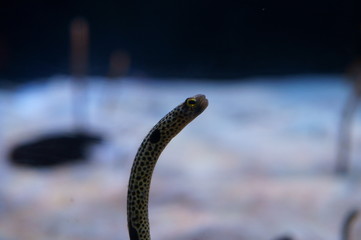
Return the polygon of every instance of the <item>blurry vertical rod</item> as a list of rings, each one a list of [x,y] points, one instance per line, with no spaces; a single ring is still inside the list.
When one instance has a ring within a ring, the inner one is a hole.
[[[336,166],[335,170],[337,174],[346,174],[349,170],[349,165],[351,148],[352,142],[351,143],[352,124],[352,120],[354,116],[356,110],[360,102],[361,96],[361,60],[357,60],[351,65],[347,72],[351,81],[352,87],[352,91],[349,96],[344,106],[343,110],[341,114],[341,118],[339,128],[338,142],[339,141],[337,157],[336,162]]]
[[[75,129],[77,130],[85,128],[88,118],[87,104],[86,93],[87,84],[86,77],[88,68],[89,48],[89,26],[88,22],[84,18],[78,17],[73,20],[70,25],[70,43],[71,47],[70,52],[70,68],[71,74],[73,78],[72,91],[73,102],[72,104],[73,110],[73,114]]]
[[[131,61],[130,57],[128,53],[122,50],[116,50],[111,53],[109,64],[109,70],[108,77],[110,78],[114,78],[123,77],[128,74],[131,62]]]

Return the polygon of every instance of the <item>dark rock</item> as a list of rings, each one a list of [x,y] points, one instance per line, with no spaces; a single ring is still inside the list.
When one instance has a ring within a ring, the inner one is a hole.
[[[100,136],[84,132],[78,132],[74,133],[67,133],[53,134],[35,139],[28,142],[22,143],[10,150],[9,159],[12,164],[33,167],[49,167],[69,163],[77,162],[86,160],[87,151],[91,145],[99,143],[102,141]]]

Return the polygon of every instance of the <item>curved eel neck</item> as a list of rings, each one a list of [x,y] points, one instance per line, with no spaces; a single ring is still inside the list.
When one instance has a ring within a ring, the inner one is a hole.
[[[187,99],[185,102],[174,109],[170,112],[156,124],[145,138],[139,148],[134,161],[131,172],[128,189],[127,208],[128,225],[129,235],[131,240],[151,240],[150,234],[148,215],[148,206],[149,192],[152,174],[157,161],[162,151],[171,140],[175,136],[190,122],[202,112],[207,107],[208,103],[203,95],[196,95],[195,97]],[[187,101],[190,99],[197,100],[200,106],[195,106],[187,107]]]

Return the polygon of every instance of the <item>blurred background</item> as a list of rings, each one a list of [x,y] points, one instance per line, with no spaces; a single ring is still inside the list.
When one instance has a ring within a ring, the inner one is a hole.
[[[57,240],[128,239],[126,216],[126,199],[128,179],[134,156],[143,138],[158,120],[188,97],[202,92],[209,100],[209,108],[177,136],[164,151],[155,169],[150,198],[150,217],[152,238],[162,240],[220,240],[276,240],[285,235],[300,240],[341,240],[341,230],[345,217],[351,210],[361,208],[361,119],[359,105],[361,93],[361,18],[359,1],[256,1],[241,1],[236,2],[184,1],[160,1],[151,3],[144,1],[2,1],[0,7],[0,240]],[[361,228],[361,215],[351,226],[351,240],[359,239]]]
[[[87,18],[91,28],[90,74],[103,75],[107,73],[109,56],[115,49],[122,49],[130,54],[133,60],[132,73],[161,77],[235,78],[263,74],[332,73],[341,73],[353,57],[360,52],[360,3],[355,0],[339,1],[335,0],[305,1],[293,2],[281,0],[277,1],[256,0],[228,1],[223,3],[204,1],[159,1],[152,3],[145,1],[79,1],[2,1],[0,13],[1,30],[0,49],[1,54],[0,65],[1,75],[8,78],[26,79],[32,77],[47,77],[57,73],[68,73],[69,48],[68,33],[70,20],[80,16]]]

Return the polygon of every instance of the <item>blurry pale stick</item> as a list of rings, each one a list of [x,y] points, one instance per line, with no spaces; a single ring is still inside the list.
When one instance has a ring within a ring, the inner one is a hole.
[[[88,119],[87,103],[86,94],[87,83],[85,78],[87,74],[88,65],[89,39],[89,27],[88,23],[85,19],[81,18],[76,18],[71,22],[70,27],[70,43],[71,47],[70,54],[70,70],[73,77],[72,91],[73,103],[73,115],[75,126],[77,130],[84,128]]]
[[[130,57],[128,53],[122,50],[117,50],[113,52],[112,53],[110,57],[109,70],[109,75],[108,73],[109,78],[116,78],[125,76],[128,74],[131,62],[131,61]]]
[[[89,27],[88,23],[85,19],[81,18],[75,18],[71,23],[70,29],[71,59],[71,72],[73,76],[80,78],[84,77],[87,73],[88,64],[89,40]]]
[[[336,162],[336,166],[335,170],[337,174],[346,174],[349,169],[349,161],[351,149],[351,134],[352,120],[355,113],[356,109],[360,102],[361,96],[361,58],[352,63],[347,72],[348,77],[351,81],[352,87],[352,91],[349,96],[345,104],[341,114],[341,118],[339,127],[338,144],[338,150]]]

